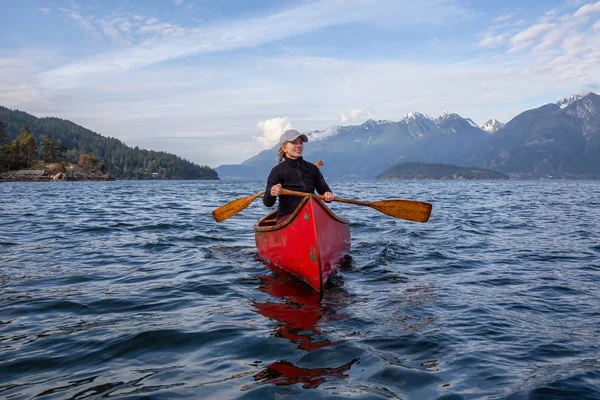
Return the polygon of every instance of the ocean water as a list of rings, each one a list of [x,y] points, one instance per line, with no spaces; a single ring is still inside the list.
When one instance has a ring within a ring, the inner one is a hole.
[[[367,207],[331,203],[332,210],[351,221],[352,253],[322,296],[294,278],[272,271],[256,254],[252,224],[267,211],[259,198],[241,213],[217,225],[210,212],[229,201],[262,191],[262,182],[115,182],[0,183],[0,399],[86,399],[90,398],[217,399],[600,399],[600,181],[397,181],[328,182],[339,197],[370,201],[397,198],[432,202],[433,210],[430,222],[423,224],[393,219]]]

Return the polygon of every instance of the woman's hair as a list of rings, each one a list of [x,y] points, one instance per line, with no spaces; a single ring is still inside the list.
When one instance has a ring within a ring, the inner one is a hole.
[[[278,163],[282,161],[285,157],[285,153],[283,150],[287,142],[285,142],[281,144],[278,150]]]

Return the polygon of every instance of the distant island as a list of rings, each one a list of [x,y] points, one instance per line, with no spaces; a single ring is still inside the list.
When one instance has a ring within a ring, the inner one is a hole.
[[[448,164],[436,164],[413,162],[395,164],[384,171],[375,178],[379,180],[392,180],[396,179],[403,180],[427,179],[442,180],[502,180],[509,179],[508,176],[498,172],[486,169],[464,167]]]
[[[102,136],[70,121],[49,117],[39,118],[18,110],[13,110],[0,106],[0,180],[42,181],[52,179],[59,180],[107,180],[116,179],[139,180],[143,179],[186,180],[219,180],[217,172],[208,166],[200,166],[175,155],[164,152],[130,147],[117,139]]]

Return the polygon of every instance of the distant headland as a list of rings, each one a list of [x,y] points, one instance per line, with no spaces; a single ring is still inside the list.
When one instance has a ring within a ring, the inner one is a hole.
[[[109,180],[113,179],[136,180],[218,180],[217,171],[207,166],[201,166],[170,153],[131,147],[114,138],[102,136],[70,121],[49,117],[39,118],[18,110],[13,110],[0,106],[0,180],[11,181],[85,180]]]
[[[410,162],[408,163],[399,163],[387,169],[377,176],[376,179],[384,180],[397,179],[407,180],[422,179],[445,180],[502,180],[509,179],[508,176],[496,171],[485,169],[464,167],[448,164],[434,164],[426,163]]]

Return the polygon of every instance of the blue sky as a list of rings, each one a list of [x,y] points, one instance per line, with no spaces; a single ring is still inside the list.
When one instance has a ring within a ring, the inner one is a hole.
[[[199,164],[213,166],[242,161],[275,144],[282,131],[290,126],[302,131],[321,130],[333,135],[337,126],[363,123],[368,118],[397,121],[413,110],[435,117],[448,110],[481,124],[492,118],[505,122],[526,109],[537,107],[574,93],[592,91],[600,94],[600,1],[566,1],[358,0],[307,1],[186,0],[18,1],[2,0],[0,31],[0,105],[42,116],[54,116],[74,121],[102,135],[116,137],[131,146],[172,152]]]

